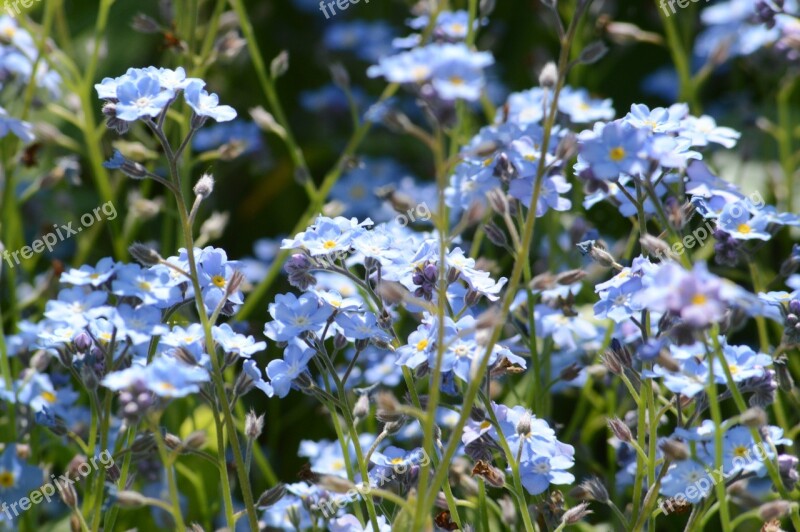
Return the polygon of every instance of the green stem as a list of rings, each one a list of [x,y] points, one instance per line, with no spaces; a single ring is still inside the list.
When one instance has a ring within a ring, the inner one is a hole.
[[[451,437],[441,462],[445,464],[450,463],[461,441],[460,435],[465,425],[472,407],[475,402],[486,372],[489,358],[502,333],[503,328],[521,279],[523,270],[529,259],[529,252],[533,237],[536,217],[535,210],[541,192],[542,182],[545,170],[544,164],[539,164],[530,204],[533,208],[528,211],[522,239],[522,246],[517,255],[499,314],[498,325],[493,328],[492,334],[486,346],[486,350],[465,393],[460,417],[452,431],[453,437]],[[576,30],[579,19],[592,2],[589,0],[581,4],[581,8],[572,20],[568,31],[562,40],[559,61],[559,78],[555,87],[551,107],[544,128],[541,154],[548,153],[560,92],[564,85],[571,51],[572,37]],[[427,493],[420,493],[420,496],[425,498],[425,509],[433,506],[438,488],[445,480],[448,468],[440,467],[436,472]]]

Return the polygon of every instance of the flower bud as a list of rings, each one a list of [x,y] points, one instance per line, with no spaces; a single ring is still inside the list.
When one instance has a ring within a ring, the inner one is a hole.
[[[584,481],[570,492],[571,496],[578,499],[596,501],[605,504],[609,501],[609,494],[602,481],[602,480],[597,477],[593,477]]]
[[[249,440],[255,440],[260,437],[263,431],[264,421],[264,415],[257,416],[252,409],[245,417],[245,434]]]
[[[353,411],[353,417],[358,419],[362,419],[366,417],[369,413],[370,404],[368,394],[365,393],[360,395],[354,406]]]
[[[579,56],[578,61],[584,65],[588,65],[596,63],[606,55],[609,49],[603,41],[596,41],[591,43],[582,50]]]
[[[492,221],[491,221],[484,226],[484,231],[487,237],[491,242],[497,246],[502,247],[508,247],[508,241],[506,237],[505,232],[501,229]]]
[[[625,443],[629,443],[634,440],[631,431],[627,425],[620,419],[615,417],[616,418],[608,418],[607,421],[609,428],[616,438]]]
[[[792,503],[782,500],[776,500],[767,503],[758,508],[758,512],[759,518],[764,521],[770,521],[784,517],[790,513],[792,508]]]
[[[503,471],[496,467],[485,461],[478,460],[472,471],[472,476],[477,476],[483,478],[485,482],[491,486],[501,488],[505,486],[505,475]]]
[[[256,504],[257,508],[266,508],[272,506],[281,500],[286,495],[286,486],[282,483],[278,483],[277,485],[265,491],[259,498]]]
[[[70,481],[63,481],[58,478],[55,483],[61,498],[67,507],[74,509],[77,505],[78,497],[77,493],[73,485]]]
[[[196,196],[199,196],[204,199],[208,197],[213,191],[215,181],[212,175],[208,174],[203,174],[200,178],[195,185],[193,190]]]
[[[201,449],[205,446],[207,439],[206,433],[200,429],[189,434],[183,441],[182,445],[186,448],[196,450]]]
[[[128,490],[122,490],[117,492],[114,498],[116,505],[122,508],[129,509],[141,508],[147,504],[146,497],[137,492]]]
[[[664,453],[666,457],[673,461],[683,461],[690,457],[690,451],[686,444],[675,439],[670,438],[663,441],[659,446]]]
[[[129,246],[128,250],[132,258],[143,266],[147,267],[155,265],[160,263],[164,260],[156,250],[142,243],[134,243]]]
[[[521,416],[517,423],[516,428],[516,433],[519,435],[524,437],[530,434],[531,430],[531,421],[532,421],[530,412],[526,410]]]
[[[740,422],[744,425],[749,427],[758,429],[766,425],[768,421],[766,410],[757,406],[749,408],[740,415]]]
[[[551,61],[545,65],[540,73],[539,78],[539,84],[542,88],[546,89],[550,89],[554,88],[558,80],[558,69],[555,63]]]
[[[287,72],[289,67],[289,56],[288,51],[282,50],[272,61],[270,67],[271,75],[274,80],[281,76]]]

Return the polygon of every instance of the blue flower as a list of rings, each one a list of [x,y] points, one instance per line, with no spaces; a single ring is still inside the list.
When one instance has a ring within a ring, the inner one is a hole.
[[[218,248],[206,247],[201,252],[198,259],[198,280],[202,288],[204,303],[208,312],[212,313],[220,304],[224,305],[223,312],[229,316],[237,306],[243,303],[243,296],[240,289],[227,295],[227,300],[223,303],[231,278],[239,265],[237,261],[228,261],[226,251]]]
[[[559,485],[570,484],[575,481],[574,475],[566,471],[574,465],[574,459],[558,452],[554,445],[548,444],[537,445],[536,453],[521,461],[519,465],[521,481],[523,486],[529,494],[534,495],[540,494],[547,490],[551,484]]]
[[[77,286],[86,285],[97,287],[108,281],[112,277],[115,272],[115,265],[114,260],[108,257],[100,260],[95,267],[84,265],[76,269],[73,267],[61,274],[60,282]]]
[[[596,124],[594,131],[585,131],[579,135],[580,158],[591,170],[596,178],[615,180],[619,178],[624,174],[631,175],[637,175],[644,171],[646,167],[643,155],[645,144],[644,132],[624,123],[612,122],[607,124]]]
[[[767,217],[758,213],[752,213],[746,201],[740,201],[733,203],[729,203],[724,206],[717,222],[717,227],[739,240],[749,240],[754,239],[765,240],[769,240],[773,237],[768,230],[769,220]]]
[[[681,127],[681,120],[688,116],[689,110],[687,104],[675,104],[668,108],[657,108],[650,110],[645,104],[633,104],[629,113],[623,119],[623,121],[636,127],[654,133],[673,133],[678,131]]]
[[[663,478],[661,486],[661,493],[669,497],[674,497],[680,494],[690,503],[697,504],[708,495],[715,483],[706,470],[704,466],[693,460],[683,460],[672,464]]]
[[[9,116],[6,110],[0,107],[0,138],[4,137],[10,133],[16,136],[26,144],[32,142],[35,138],[33,131],[33,126],[29,123]]]
[[[307,348],[299,346],[295,344],[290,344],[284,352],[283,359],[272,360],[268,365],[266,371],[275,394],[281,398],[285,397],[289,392],[292,387],[293,381],[303,374],[308,372],[308,364],[315,354],[315,352]]]
[[[600,291],[600,300],[595,304],[594,309],[595,316],[599,318],[610,318],[616,323],[620,323],[630,318],[640,312],[644,308],[641,303],[633,296],[642,289],[641,279],[634,276],[620,286],[612,286],[607,290]]]
[[[43,471],[36,467],[29,465],[18,457],[16,444],[12,443],[7,445],[0,457],[0,500],[10,502],[21,499],[37,488],[41,487],[43,480]]]
[[[101,382],[105,387],[117,391],[132,388],[137,385],[141,385],[154,394],[163,398],[173,398],[184,397],[199,391],[199,384],[210,381],[210,376],[205,369],[195,366],[190,366],[173,358],[160,356],[156,358],[148,365],[135,364],[129,368],[107,374]]]
[[[233,330],[227,323],[217,326],[212,327],[212,332],[215,342],[227,353],[234,353],[243,358],[249,358],[253,355],[264,350],[267,346],[265,341],[256,342],[252,335],[248,336],[236,333]]]
[[[322,305],[320,300],[315,295],[310,293],[302,294],[299,298],[290,292],[286,294],[280,294],[275,297],[275,302],[269,305],[269,312],[275,321],[267,323],[264,330],[266,336],[276,341],[288,341],[307,331],[316,331],[322,328],[333,312],[327,305]]]
[[[119,100],[116,105],[116,118],[127,121],[134,121],[141,118],[158,116],[174,97],[174,90],[163,90],[159,81],[156,77],[145,74],[134,81],[130,80],[123,82],[116,87],[116,95]]]
[[[680,136],[690,139],[692,146],[706,146],[710,143],[714,143],[719,144],[729,149],[734,147],[741,136],[740,133],[730,128],[717,126],[715,120],[709,116],[705,115],[701,117],[688,116],[681,122]]]
[[[184,92],[186,101],[193,110],[197,116],[212,118],[218,122],[224,122],[232,120],[238,115],[232,107],[225,105],[219,105],[219,99],[217,95],[203,90],[204,82],[197,80],[193,80],[186,88]]]
[[[261,369],[259,368],[254,360],[245,360],[243,366],[244,373],[251,379],[254,386],[262,391],[269,397],[273,397],[275,393],[272,385],[264,380]]]
[[[340,313],[336,315],[335,320],[336,324],[342,329],[344,336],[350,340],[369,340],[373,339],[387,341],[391,339],[390,335],[378,325],[376,316],[371,312],[366,312],[362,313]]]

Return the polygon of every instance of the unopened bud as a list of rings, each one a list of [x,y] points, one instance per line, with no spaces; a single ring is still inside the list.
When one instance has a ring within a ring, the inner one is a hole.
[[[604,504],[609,501],[609,494],[602,481],[602,480],[596,477],[593,477],[584,481],[570,492],[571,496],[578,499],[596,501]]]
[[[74,508],[77,506],[78,496],[76,491],[71,481],[66,481],[56,480],[56,486],[59,492],[61,498],[67,507]]]
[[[286,131],[275,119],[272,114],[267,111],[261,106],[249,110],[250,114],[257,126],[261,129],[265,131],[274,133],[282,138],[286,138]]]
[[[181,449],[183,444],[181,440],[178,436],[169,433],[164,436],[164,443],[169,449],[174,450]]]
[[[644,249],[651,255],[663,261],[672,258],[673,254],[668,243],[652,235],[647,234],[640,238],[640,243],[643,249]]]
[[[659,446],[666,457],[673,461],[683,461],[690,457],[690,451],[686,444],[675,439],[670,438],[663,441]]]
[[[603,41],[595,41],[584,48],[579,55],[578,61],[584,65],[588,65],[596,63],[606,55],[609,49]]]
[[[741,414],[740,421],[742,424],[752,428],[761,428],[767,424],[768,420],[766,411],[762,408],[756,406],[749,408]]]
[[[483,478],[488,485],[500,488],[505,487],[505,475],[503,471],[485,461],[479,460],[474,467],[471,475]]]
[[[579,522],[587,516],[593,513],[589,508],[589,504],[587,502],[583,502],[565,512],[562,518],[562,523],[568,525],[575,524]]]
[[[609,428],[614,435],[616,437],[621,441],[627,443],[631,442],[633,439],[632,434],[629,428],[623,421],[618,418],[614,417],[615,418],[608,418],[607,421]]]
[[[262,433],[264,425],[264,415],[257,416],[255,412],[251,410],[248,413],[245,418],[245,434],[249,440],[256,440]]]
[[[208,197],[213,191],[215,181],[212,175],[208,174],[203,174],[200,178],[195,185],[193,190],[196,196],[199,196],[204,199]]]
[[[531,421],[532,421],[530,412],[526,410],[521,416],[517,423],[516,428],[516,433],[521,436],[527,436],[531,431]]]
[[[569,285],[578,282],[587,276],[586,272],[580,269],[574,269],[556,275],[554,280],[557,284],[564,285]]]
[[[259,498],[256,504],[257,508],[267,508],[277,503],[285,496],[286,492],[285,484],[281,483],[265,491]]]
[[[354,406],[353,411],[353,417],[358,419],[362,419],[366,417],[369,413],[369,406],[370,408],[369,397],[367,393],[360,395]]]
[[[160,31],[160,26],[156,20],[142,13],[138,13],[132,20],[131,26],[134,31],[147,34],[156,33]]]
[[[118,506],[122,508],[129,509],[139,508],[145,506],[147,503],[146,497],[137,492],[128,490],[117,491],[115,497],[115,501]]]
[[[508,241],[506,237],[505,232],[497,226],[494,222],[491,221],[484,226],[484,230],[487,237],[492,243],[500,247],[508,247]]]
[[[758,508],[758,512],[759,518],[764,521],[770,521],[782,518],[789,514],[792,509],[792,503],[782,500],[776,500],[767,503]]]
[[[288,69],[289,65],[289,55],[287,50],[283,50],[272,60],[270,68],[272,78],[275,79],[285,74]]]
[[[540,73],[539,78],[539,85],[546,89],[550,89],[554,88],[558,80],[558,68],[554,62],[548,62],[544,67]]]
[[[183,446],[189,449],[197,450],[202,448],[205,446],[207,439],[206,433],[200,429],[189,434],[183,441]]]
[[[161,263],[163,259],[157,251],[147,245],[140,243],[134,243],[129,246],[128,250],[132,258],[143,266],[148,267]]]

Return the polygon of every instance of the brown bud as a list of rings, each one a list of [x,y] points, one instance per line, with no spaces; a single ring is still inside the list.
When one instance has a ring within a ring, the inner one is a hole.
[[[664,453],[666,457],[673,461],[679,461],[686,460],[690,455],[690,451],[686,444],[675,439],[670,438],[663,441],[659,446]]]
[[[614,417],[615,418],[608,418],[607,423],[612,433],[621,441],[627,443],[633,442],[633,437],[630,429],[623,421],[618,418]]]
[[[489,485],[500,488],[505,487],[505,475],[503,471],[487,462],[479,460],[474,467],[472,471],[472,476],[478,476],[484,479]]]

